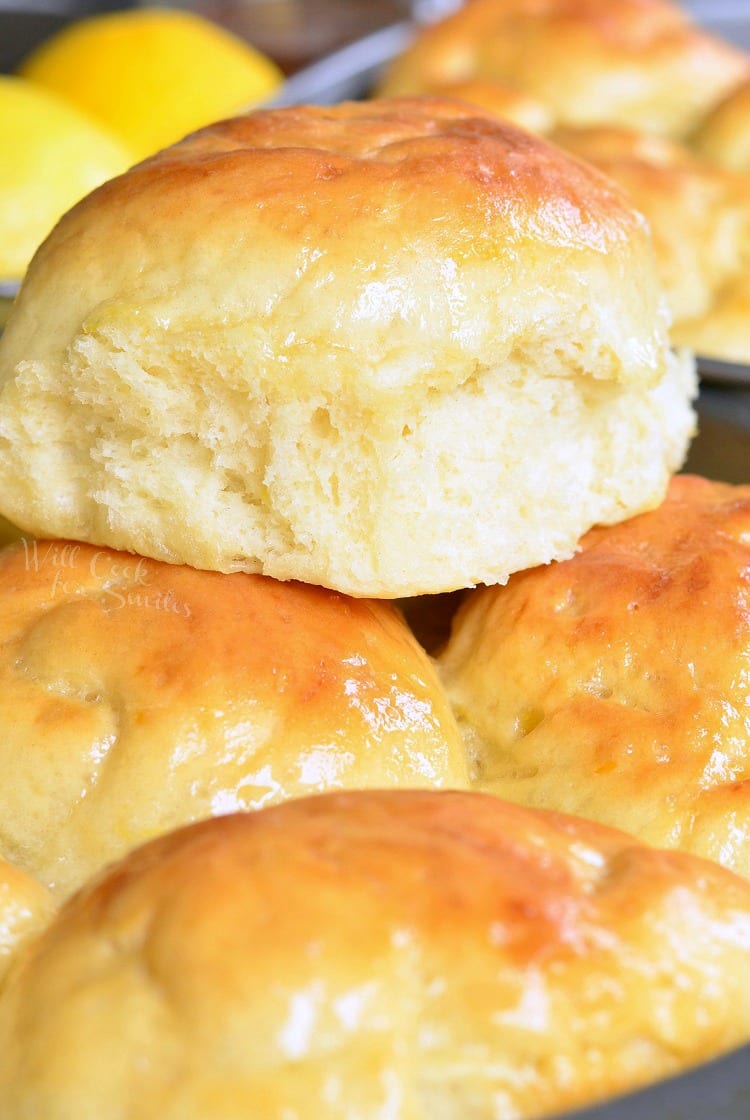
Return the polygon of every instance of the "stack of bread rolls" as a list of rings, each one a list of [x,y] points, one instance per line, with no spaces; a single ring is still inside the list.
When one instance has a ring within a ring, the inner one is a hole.
[[[585,126],[609,123],[680,139],[687,137],[722,99],[750,77],[748,55],[695,24],[684,7],[673,0],[510,0],[465,0],[454,13],[426,28],[416,36],[413,43],[389,65],[378,86],[382,95],[404,95],[426,90],[447,92],[453,83],[476,79],[504,84],[534,96],[552,109],[560,124]]]
[[[33,261],[0,346],[0,509],[25,535],[0,553],[0,677],[3,683],[0,854],[8,863],[8,973],[0,985],[0,1114],[8,1120],[246,1120],[439,1120],[545,1117],[631,1089],[750,1040],[750,887],[739,855],[743,796],[731,797],[748,749],[747,492],[706,482],[673,482],[695,428],[693,359],[672,350],[649,228],[613,181],[542,140],[458,100],[417,98],[259,112],[205,129],[102,187],[64,217]],[[610,758],[575,707],[559,721],[550,695],[596,698],[609,688]],[[463,597],[449,643],[433,663],[405,621],[451,608]],[[592,638],[591,667],[564,660],[573,618],[582,633],[623,635],[608,677]],[[622,794],[596,767],[618,771],[617,734],[637,776],[625,815],[599,809]],[[682,616],[690,665],[677,638],[652,659],[666,613],[699,606],[699,623]],[[707,638],[716,590],[726,637],[718,669]],[[673,704],[657,728],[628,716],[655,699]],[[603,555],[604,591],[575,566]],[[528,761],[521,752],[545,722],[555,727]],[[518,597],[536,579],[540,607]]]
[[[750,364],[750,161],[750,56],[695,24],[685,9],[667,0],[468,0],[454,14],[422,29],[386,71],[378,86],[382,94],[451,93],[543,134],[616,179],[649,222],[654,235],[658,263],[674,326],[673,341],[706,356]]]

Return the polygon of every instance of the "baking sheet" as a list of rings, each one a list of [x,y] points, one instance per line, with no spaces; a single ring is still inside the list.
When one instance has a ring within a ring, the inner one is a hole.
[[[641,1091],[591,1108],[565,1114],[565,1120],[743,1120],[750,1117],[750,1046],[745,1046],[722,1058]],[[698,361],[703,383],[699,403],[699,433],[691,447],[685,469],[711,478],[735,483],[750,482],[750,367],[703,358]],[[405,22],[381,30],[295,75],[286,82],[272,104],[285,105],[303,103],[326,104],[366,95],[383,65],[408,42],[413,26]],[[26,31],[23,42],[4,34],[0,39],[0,69],[8,69],[44,27],[45,32],[61,17],[40,16],[36,29]],[[3,296],[12,296],[15,286],[0,286],[0,314]],[[0,20],[8,18],[0,10]]]
[[[728,1055],[671,1079],[662,1081],[651,1087],[595,1107],[566,1114],[558,1120],[748,1120],[750,1116],[750,1047],[743,1047]]]
[[[715,480],[739,484],[750,484],[750,391],[703,385],[698,402],[699,427],[698,434],[691,446],[684,469]],[[750,1119],[750,1109],[746,1115]]]
[[[750,387],[750,365],[721,360],[702,355],[697,357],[698,370],[702,380],[706,382]]]

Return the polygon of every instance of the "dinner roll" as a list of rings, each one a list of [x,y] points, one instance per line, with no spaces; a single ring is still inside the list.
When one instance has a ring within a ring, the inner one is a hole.
[[[743,294],[750,284],[750,176],[720,168],[697,157],[681,144],[627,130],[605,126],[597,128],[557,128],[551,139],[616,179],[649,222],[654,240],[658,268],[673,317],[672,338],[675,343],[715,357],[750,362],[750,321],[743,313],[747,308],[747,296]]]
[[[468,78],[463,80],[449,81],[440,81],[420,92],[443,97],[456,98],[467,101],[493,115],[498,116],[525,129],[542,134],[549,132],[556,122],[551,107],[529,94],[502,82],[479,78]]]
[[[708,314],[676,324],[673,329],[673,336],[699,353],[715,357],[725,361],[750,364],[750,260],[744,272],[716,294],[715,302]],[[746,468],[743,478],[749,476]]]
[[[701,123],[692,140],[693,145],[699,153],[709,160],[738,171],[750,172],[750,81],[746,81],[728,94]]]
[[[391,605],[347,598],[326,590],[238,573],[229,577],[69,542],[28,542],[0,554],[0,768],[0,851],[62,894],[68,892],[103,865],[146,839],[186,822],[333,788],[365,786],[467,786],[466,764],[461,739],[431,664]]]
[[[672,358],[647,226],[612,183],[545,143],[457,101],[415,100],[267,110],[209,127],[103,186],[64,218],[35,258],[0,346],[0,510],[31,534],[83,539],[201,568],[254,571],[387,598],[501,581],[512,571],[567,554],[591,523],[616,521],[659,501],[692,432],[693,367]]]
[[[6,860],[0,858],[0,986],[4,981],[7,971],[19,954],[22,947],[36,935],[50,921],[55,909],[53,896],[43,885]]]
[[[178,830],[137,851],[70,902],[11,978],[0,1000],[0,1090],[5,1120],[63,1120],[73,1116],[136,1120],[307,1120],[387,1117],[391,1120],[453,1120],[540,1117],[667,1075],[750,1038],[750,885],[717,866],[677,853],[661,853],[589,822],[538,813],[472,793],[362,791],[300,800],[254,814],[240,814]]]
[[[454,621],[453,635],[441,659],[442,674],[477,765],[477,787],[524,804],[580,814],[626,830],[648,842],[710,857],[750,877],[750,486],[730,486],[691,476],[678,476],[661,508],[614,528],[597,528],[585,536],[574,559],[514,576],[506,588],[470,592]]]
[[[697,27],[681,7],[667,0],[469,0],[454,13],[419,31],[411,45],[392,62],[378,88],[383,96],[426,92],[440,83],[478,78],[512,85],[548,104],[560,121],[573,124],[616,123],[673,136],[686,136],[711,107],[750,74],[749,56]]]

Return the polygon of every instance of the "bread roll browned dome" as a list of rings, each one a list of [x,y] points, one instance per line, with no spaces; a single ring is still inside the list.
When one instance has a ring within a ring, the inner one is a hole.
[[[442,673],[460,723],[478,760],[478,787],[524,804],[576,813],[622,828],[649,842],[710,857],[750,877],[750,486],[733,486],[682,475],[672,481],[667,499],[659,508],[614,528],[597,528],[584,537],[579,554],[567,561],[516,575],[504,589],[484,589],[467,594],[441,661]]]
[[[0,510],[30,533],[82,539],[202,568],[261,571],[281,579],[299,578],[352,593],[394,597],[503,580],[513,570],[568,554],[591,523],[616,521],[659,501],[692,432],[693,369],[671,357],[648,231],[616,186],[554,148],[461,102],[420,99],[260,112],[205,129],[104,186],[64,217],[33,262],[0,345]]]
[[[466,786],[466,766],[460,737],[431,664],[390,604],[350,599],[331,591],[239,573],[225,576],[69,542],[28,542],[0,554],[0,851],[59,891],[67,892],[104,864],[144,840],[185,822],[332,788],[367,786]]]
[[[549,106],[532,95],[512,86],[499,81],[477,77],[470,77],[463,80],[452,80],[438,81],[433,85],[418,92],[438,96],[463,100],[481,108],[486,112],[504,119],[532,132],[544,134],[551,130],[555,122],[554,113]]]
[[[411,45],[393,62],[380,85],[380,93],[387,96],[426,92],[448,82],[478,79],[512,85],[546,103],[561,122],[588,125],[607,121],[671,136],[686,136],[709,109],[750,74],[748,56],[693,24],[684,8],[667,0],[468,0],[454,14],[421,30]]]
[[[680,144],[627,130],[605,126],[598,128],[564,128],[554,131],[552,139],[616,179],[651,226],[659,272],[673,317],[672,340],[705,355],[741,362],[750,362],[750,225],[750,175],[708,163]]]
[[[661,853],[589,822],[533,812],[479,794],[372,791],[321,796],[198,824],[153,841],[75,897],[14,973],[0,1001],[0,1090],[4,1120],[59,1120],[73,1116],[135,1120],[338,1120],[387,1116],[389,1120],[486,1120],[545,1116],[669,1074],[750,1037],[750,885],[715,865],[678,853]]]

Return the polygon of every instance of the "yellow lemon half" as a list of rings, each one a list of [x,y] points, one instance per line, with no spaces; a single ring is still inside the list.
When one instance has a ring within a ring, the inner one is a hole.
[[[269,97],[282,81],[281,71],[270,60],[243,41],[201,17],[182,10],[143,8],[90,17],[68,26],[41,45],[23,62],[21,74],[63,95],[126,140],[140,159],[174,142],[192,130]]]
[[[0,75],[0,279],[17,279],[22,276],[34,251],[65,211],[101,182],[123,171],[134,161],[125,145],[55,94],[17,77]]]

